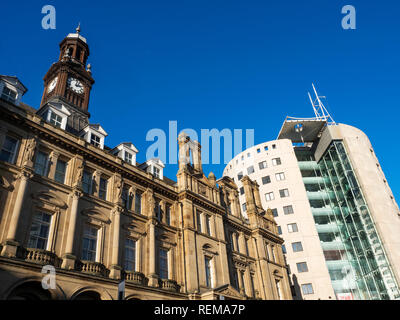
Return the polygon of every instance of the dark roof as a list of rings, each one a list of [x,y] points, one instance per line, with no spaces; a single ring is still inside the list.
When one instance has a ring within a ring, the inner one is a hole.
[[[19,107],[23,109],[29,113],[31,113],[35,114],[37,110],[34,108],[22,102],[20,102]]]
[[[168,177],[163,176],[163,181],[167,184],[173,186],[175,186],[177,182],[168,178]]]

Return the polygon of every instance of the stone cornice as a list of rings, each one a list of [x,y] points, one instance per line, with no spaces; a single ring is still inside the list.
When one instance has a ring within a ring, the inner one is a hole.
[[[221,206],[212,202],[209,200],[189,190],[183,190],[185,191],[181,191],[178,195],[180,201],[184,200],[185,198],[191,200],[195,204],[211,211],[218,214],[223,215],[225,214],[225,209]]]

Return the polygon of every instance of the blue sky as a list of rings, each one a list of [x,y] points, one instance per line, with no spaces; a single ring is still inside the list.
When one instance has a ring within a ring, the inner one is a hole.
[[[309,117],[313,115],[307,95],[313,81],[321,94],[327,96],[329,109],[336,121],[358,127],[368,135],[374,147],[395,196],[400,193],[400,175],[397,164],[399,153],[395,140],[398,136],[400,67],[399,56],[400,4],[395,1],[335,1],[331,0],[277,1],[216,1],[96,1],[71,1],[8,1],[2,4],[0,23],[3,31],[0,41],[0,74],[17,75],[30,91],[24,96],[24,102],[35,107],[39,106],[43,88],[43,77],[51,65],[58,58],[60,41],[81,22],[82,33],[88,40],[91,52],[89,59],[96,82],[92,91],[89,110],[92,115],[91,122],[101,124],[109,134],[105,143],[112,147],[123,141],[132,141],[139,150],[138,161],[142,162],[151,143],[146,141],[146,133],[153,128],[160,128],[168,132],[168,121],[178,120],[178,130],[191,127],[200,134],[200,129],[255,129],[255,144],[275,139],[286,115]],[[341,8],[347,4],[354,5],[357,13],[357,30],[343,30],[341,26]],[[41,29],[41,8],[48,3],[56,7],[56,30]],[[210,171],[221,177],[223,165],[204,165],[206,175]],[[168,165],[166,175],[175,179],[177,165]]]

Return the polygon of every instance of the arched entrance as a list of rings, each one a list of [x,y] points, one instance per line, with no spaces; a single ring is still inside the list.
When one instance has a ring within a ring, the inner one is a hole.
[[[95,291],[85,291],[83,292],[78,294],[73,300],[81,300],[92,301],[101,300],[101,294]]]
[[[7,300],[21,300],[30,301],[51,300],[52,298],[51,293],[47,290],[43,289],[41,283],[36,281],[32,281],[30,282],[26,282],[20,285],[13,289],[9,295],[8,294]]]

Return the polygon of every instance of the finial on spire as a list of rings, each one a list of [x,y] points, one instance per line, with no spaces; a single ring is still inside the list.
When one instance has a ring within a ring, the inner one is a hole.
[[[81,30],[80,25],[80,21],[77,28],[76,27],[76,32],[79,34]]]

